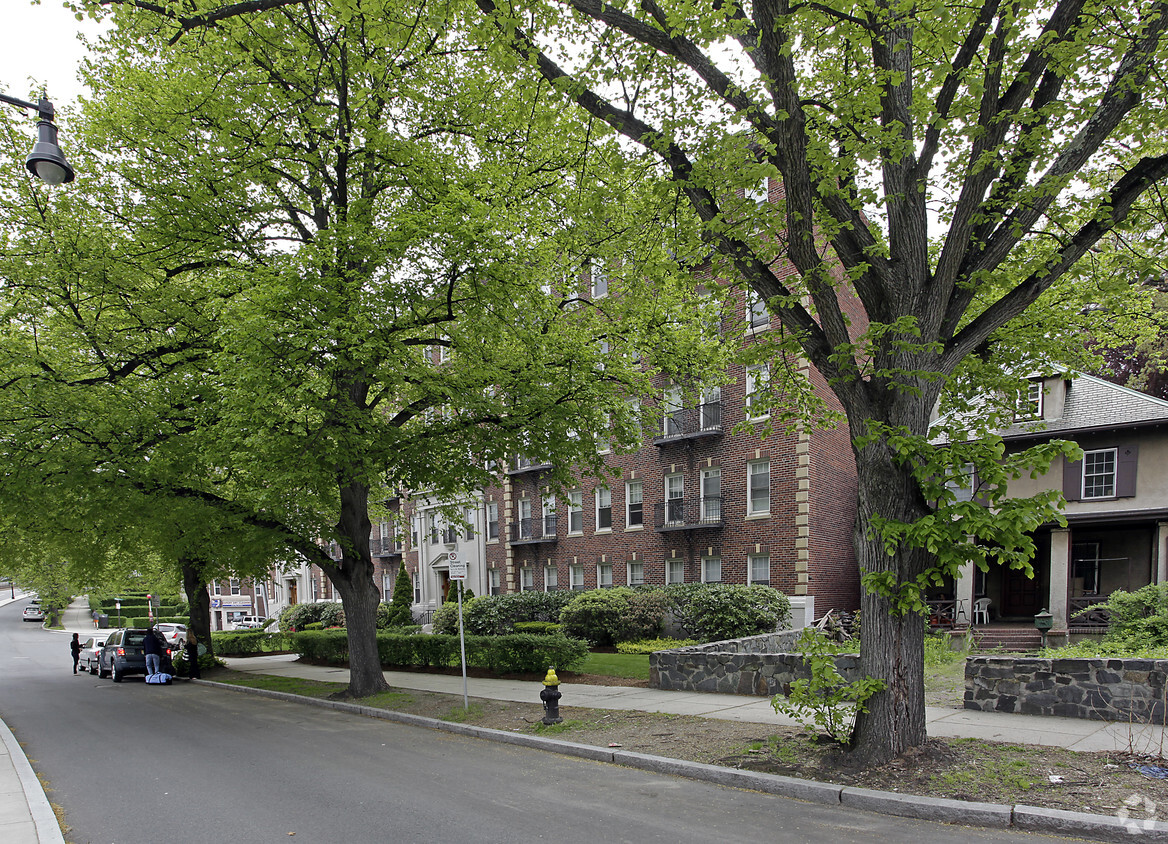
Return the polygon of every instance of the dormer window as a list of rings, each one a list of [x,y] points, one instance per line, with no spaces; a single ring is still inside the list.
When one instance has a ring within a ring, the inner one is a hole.
[[[1032,380],[1028,384],[1025,394],[1020,396],[1015,416],[1017,421],[1035,420],[1043,418],[1043,399],[1044,395],[1043,382],[1039,380]]]
[[[591,285],[590,290],[592,300],[602,298],[608,294],[609,281],[608,276],[603,266],[598,261],[592,261],[589,268]]]

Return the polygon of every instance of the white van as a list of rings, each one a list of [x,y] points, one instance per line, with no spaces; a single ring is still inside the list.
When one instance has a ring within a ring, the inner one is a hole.
[[[256,616],[243,616],[235,621],[232,625],[232,630],[262,629],[267,621],[267,618]]]

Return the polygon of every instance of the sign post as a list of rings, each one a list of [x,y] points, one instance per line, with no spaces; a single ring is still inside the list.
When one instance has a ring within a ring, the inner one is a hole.
[[[462,670],[464,693],[464,709],[469,709],[467,685],[467,673],[465,653],[465,638],[463,620],[462,595],[462,586],[467,576],[467,562],[459,558],[458,552],[453,550],[448,553],[449,576],[451,581],[454,582],[457,595],[460,645],[460,658]]]

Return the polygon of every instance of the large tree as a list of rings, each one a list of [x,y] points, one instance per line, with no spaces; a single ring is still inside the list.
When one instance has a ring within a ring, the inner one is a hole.
[[[666,282],[676,263],[635,195],[623,195],[618,150],[611,143],[585,144],[593,130],[544,86],[519,86],[493,77],[480,47],[449,31],[449,22],[379,3],[335,9],[324,3],[300,3],[256,17],[230,18],[176,45],[152,12],[120,10],[91,77],[95,99],[71,126],[105,176],[20,221],[16,206],[4,275],[21,279],[22,315],[12,333],[31,355],[11,393],[46,390],[61,406],[23,418],[29,450],[38,433],[54,452],[87,440],[112,408],[100,471],[84,474],[84,484],[115,485],[203,509],[281,543],[324,570],[342,596],[349,633],[352,695],[384,689],[375,639],[377,592],[369,546],[370,502],[399,489],[455,500],[519,453],[602,472],[599,443],[635,437],[633,396],[645,389],[651,374],[630,350],[668,337],[687,285],[658,285],[647,302],[639,285],[646,265],[661,264],[651,275]],[[80,217],[102,238],[101,259],[86,263],[61,245]],[[595,305],[580,300],[580,278],[603,261],[615,293]],[[188,562],[200,560],[184,520],[171,532]],[[51,336],[69,344],[72,371],[64,377]],[[66,421],[88,399],[90,426]],[[339,561],[326,552],[331,541],[342,549]],[[104,406],[83,388],[111,398]]]

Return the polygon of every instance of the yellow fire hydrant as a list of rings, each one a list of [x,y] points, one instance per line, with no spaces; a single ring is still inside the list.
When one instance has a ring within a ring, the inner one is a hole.
[[[559,712],[559,701],[562,695],[558,688],[560,682],[552,665],[543,681],[544,688],[540,693],[540,697],[544,704],[545,714],[542,720],[543,725],[560,724],[563,720]]]

